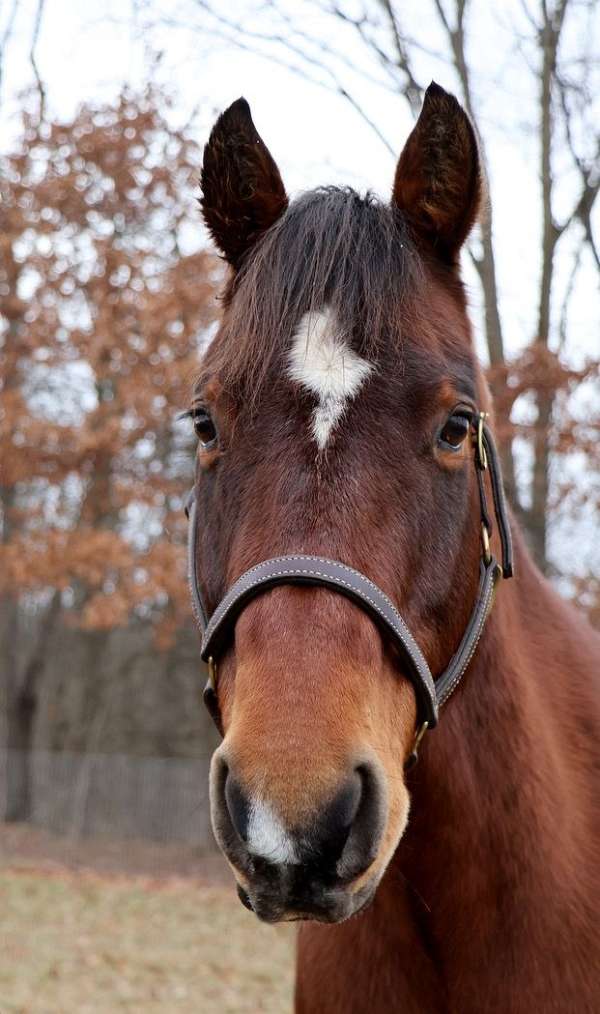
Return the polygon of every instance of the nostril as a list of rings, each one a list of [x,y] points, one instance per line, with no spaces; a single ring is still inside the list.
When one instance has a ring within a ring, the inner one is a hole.
[[[320,836],[320,850],[323,857],[333,862],[337,861],[341,855],[360,807],[363,786],[362,779],[359,771],[354,771],[327,807],[321,819]]]
[[[241,839],[246,843],[248,835],[249,805],[247,799],[239,785],[232,775],[228,773],[225,783],[225,798],[228,811],[235,830]]]
[[[386,794],[384,781],[374,766],[369,764],[362,764],[356,769],[355,774],[360,784],[360,792],[352,823],[347,834],[337,867],[338,876],[343,880],[352,880],[367,869],[376,858],[385,827],[386,817]]]

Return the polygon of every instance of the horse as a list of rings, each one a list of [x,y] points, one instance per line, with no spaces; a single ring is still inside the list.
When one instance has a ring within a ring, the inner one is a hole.
[[[538,571],[514,520],[507,523],[493,450],[494,408],[473,344],[458,256],[486,201],[485,176],[473,123],[455,98],[433,82],[397,164],[390,204],[343,187],[322,187],[290,200],[275,162],[254,126],[248,104],[240,98],[217,119],[203,154],[201,203],[205,223],[229,267],[219,328],[204,354],[189,408],[198,440],[191,518],[190,567],[197,615],[210,626],[208,703],[223,735],[209,772],[214,836],[231,864],[242,902],[265,922],[298,921],[295,1011],[299,1014],[568,1014],[600,1011],[600,935],[598,931],[598,674],[600,638]],[[442,699],[430,677],[453,667],[456,677]],[[490,495],[499,524],[491,522]]]

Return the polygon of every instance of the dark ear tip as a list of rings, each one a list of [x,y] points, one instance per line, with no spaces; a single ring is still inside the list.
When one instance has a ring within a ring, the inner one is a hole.
[[[436,82],[433,79],[425,92],[423,104],[447,109],[457,109],[463,111],[459,101],[452,93],[447,91]]]
[[[233,144],[238,144],[242,137],[251,143],[259,139],[252,118],[249,104],[244,97],[240,97],[220,114],[211,131],[208,142],[204,150],[204,165],[212,157],[215,150],[224,145],[228,147]]]
[[[432,79],[430,83],[425,92],[426,96],[434,98],[435,97],[441,97],[450,94],[444,90],[436,81]]]
[[[250,106],[247,100],[242,96],[241,96],[231,104],[225,112],[228,113],[250,117],[251,113]]]
[[[218,122],[219,126],[227,128],[240,125],[244,126],[253,125],[250,106],[247,100],[242,96],[233,102],[219,117]]]

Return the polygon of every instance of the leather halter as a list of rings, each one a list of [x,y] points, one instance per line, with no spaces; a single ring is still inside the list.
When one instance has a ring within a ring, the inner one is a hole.
[[[219,731],[223,732],[216,691],[216,660],[233,634],[236,620],[249,601],[278,585],[286,584],[320,586],[349,598],[371,617],[383,635],[395,648],[402,668],[413,684],[417,700],[418,722],[413,750],[407,763],[413,764],[417,758],[416,751],[424,732],[438,724],[439,710],[456,688],[469,664],[481,637],[493,600],[496,585],[500,578],[513,576],[512,544],[499,460],[491,432],[485,421],[486,413],[480,412],[471,417],[475,464],[480,499],[482,551],[478,592],[472,612],[459,646],[443,672],[434,679],[422,652],[391,599],[370,579],[358,571],[340,562],[309,555],[285,555],[266,560],[250,568],[236,580],[209,617],[202,597],[197,569],[197,506],[194,487],[189,495],[185,509],[188,520],[188,577],[194,615],[202,633],[201,658],[208,664],[209,676],[204,693],[204,701]],[[501,565],[490,551],[491,522],[485,490],[485,471],[490,473],[494,510],[499,531],[502,553]]]

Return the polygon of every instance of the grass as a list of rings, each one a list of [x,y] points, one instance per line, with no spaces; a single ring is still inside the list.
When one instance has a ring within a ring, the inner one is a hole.
[[[293,956],[294,933],[290,927],[267,927],[242,908],[231,887],[203,885],[189,880],[156,881],[64,872],[52,873],[12,869],[0,871],[0,917],[3,923],[0,956],[0,1014],[112,1014],[123,1011],[147,1014],[233,1014],[240,1012],[290,1012],[292,1005]]]

